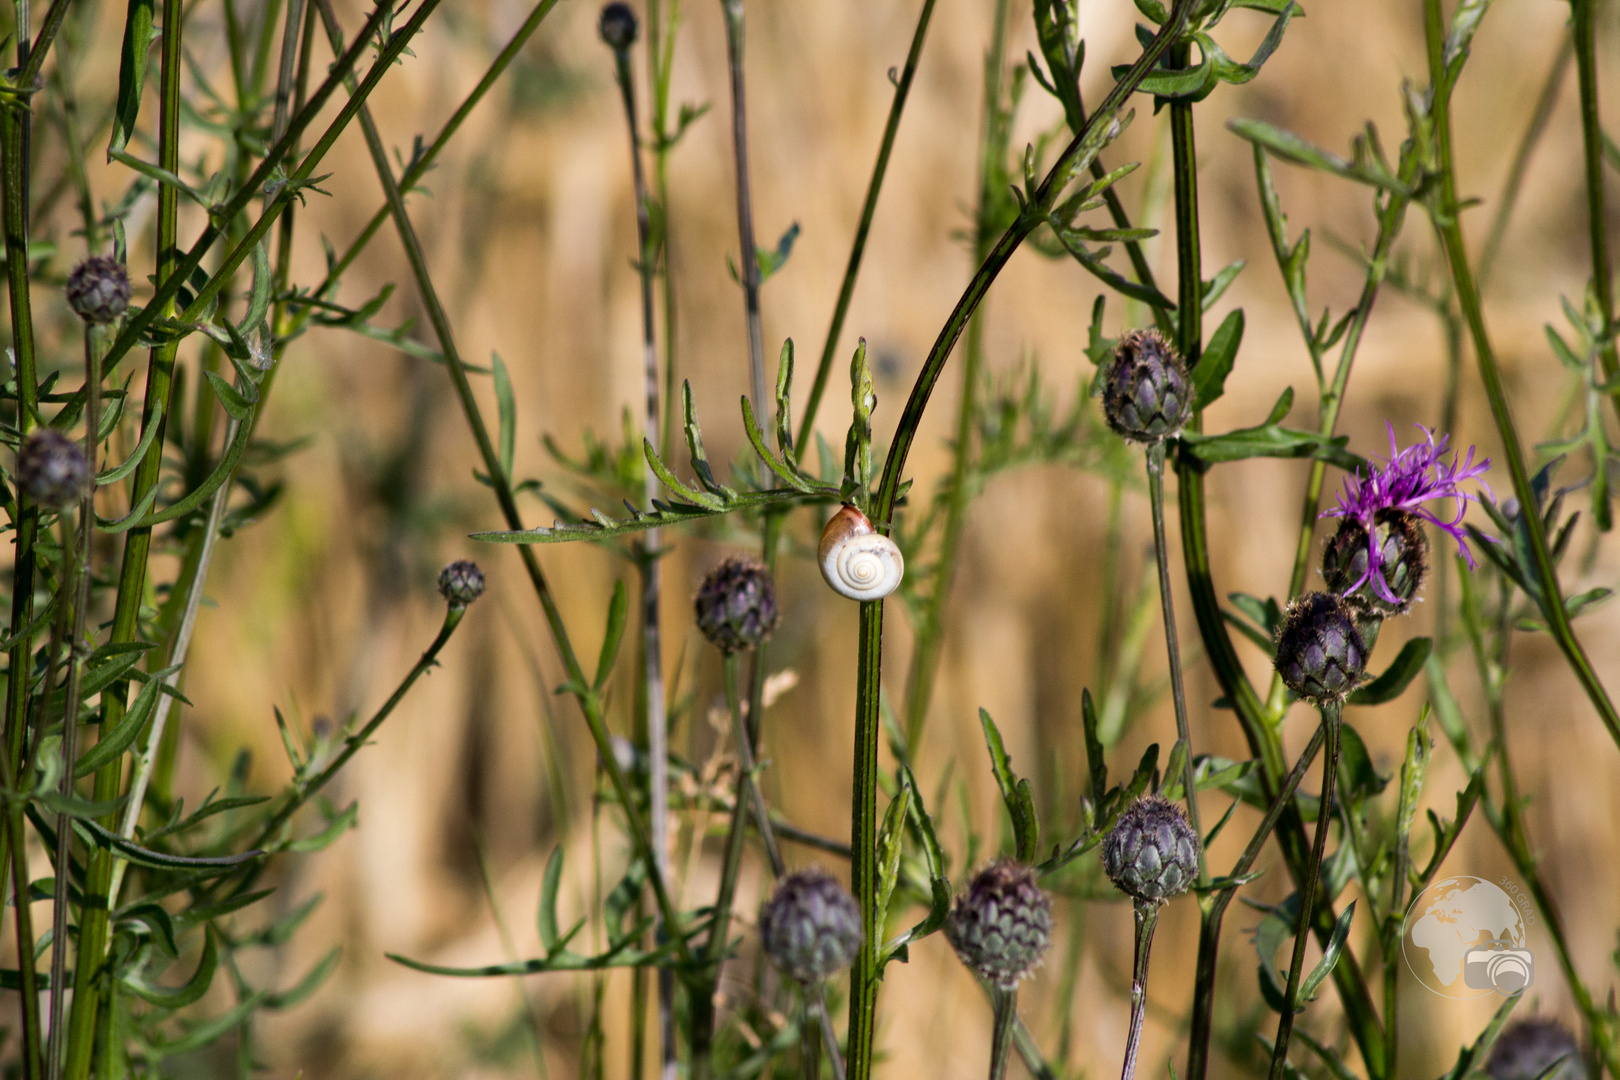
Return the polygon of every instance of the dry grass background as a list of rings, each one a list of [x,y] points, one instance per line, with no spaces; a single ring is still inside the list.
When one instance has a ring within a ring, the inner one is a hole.
[[[585,911],[593,886],[592,751],[571,699],[550,694],[561,672],[514,553],[462,539],[497,523],[492,500],[470,478],[475,453],[441,370],[371,342],[323,330],[289,350],[264,431],[311,442],[283,468],[289,494],[272,516],[223,546],[187,679],[181,789],[201,795],[249,748],[255,784],[269,788],[284,770],[270,707],[302,723],[376,706],[430,638],[440,614],[431,573],[450,557],[477,557],[492,584],[443,660],[341,781],[333,801],[360,800],[360,826],[324,854],[286,867],[275,902],[285,911],[320,892],[326,897],[293,944],[263,961],[296,975],[338,941],[345,957],[331,984],[266,1030],[261,1051],[273,1075],[459,1077],[532,1074],[520,1029],[525,990],[540,1021],[550,1076],[572,1075],[592,1001],[588,976],[460,983],[406,971],[383,958],[388,950],[445,963],[491,963],[508,957],[480,879],[482,851],[519,955],[532,955],[540,867],[556,843],[570,854],[564,913]],[[499,352],[510,366],[519,404],[518,472],[564,483],[538,443],[543,432],[574,448],[586,429],[612,433],[640,390],[632,198],[622,116],[590,0],[565,0],[542,27],[506,86],[475,115],[412,204],[467,358]],[[1080,772],[1079,691],[1094,680],[1104,484],[1077,471],[1047,466],[995,480],[973,511],[951,606],[945,666],[918,769],[926,792],[951,763],[967,783],[975,828],[993,837],[999,812],[974,710],[989,707],[1055,821]],[[764,294],[766,342],[795,337],[802,362],[819,350],[891,93],[884,72],[904,59],[916,3],[749,3],[748,59],[756,217],[763,238],[801,221],[800,245]],[[1419,5],[1407,0],[1316,1],[1254,84],[1221,90],[1198,111],[1207,269],[1241,257],[1250,264],[1213,316],[1242,305],[1249,334],[1211,428],[1253,423],[1288,383],[1301,390],[1295,423],[1314,424],[1308,365],[1264,237],[1247,146],[1223,129],[1229,116],[1258,116],[1340,149],[1367,118],[1397,139],[1400,79],[1423,79]],[[940,0],[879,212],[841,357],[864,335],[879,359],[879,439],[972,267],[954,231],[968,226],[988,3]],[[1620,912],[1620,759],[1548,642],[1524,636],[1516,649],[1509,732],[1533,801],[1528,820],[1586,977],[1606,993]],[[671,223],[679,288],[678,374],[691,379],[712,455],[729,459],[743,444],[734,406],[747,381],[741,297],[724,269],[735,239],[719,4],[689,0],[676,54],[675,99],[715,103],[673,156]],[[793,821],[828,835],[847,835],[856,609],[827,591],[806,559],[790,559],[781,576],[786,618],[771,660],[800,677],[766,718],[767,790]],[[1523,432],[1545,431],[1562,377],[1539,328],[1584,287],[1585,230],[1572,73],[1529,175],[1489,303]],[[1552,0],[1503,0],[1490,11],[1458,95],[1460,166],[1476,246],[1568,12]],[[889,971],[881,1002],[886,1076],[978,1076],[989,1045],[990,1011],[938,936]],[[1123,1054],[1131,917],[1123,903],[1068,904],[1053,957],[1023,996],[1025,1017],[1051,1053],[1061,1021],[1051,1006],[1071,934],[1083,927],[1069,1066],[1108,1076]],[[1034,356],[1064,406],[1090,368],[1081,349],[1096,282],[1027,250],[1016,257],[988,299],[987,356],[998,371]],[[525,13],[517,0],[449,4],[373,101],[387,142],[402,147],[441,122]],[[1341,426],[1363,452],[1383,449],[1383,425],[1437,420],[1443,374],[1441,329],[1430,313],[1386,290],[1370,326]],[[1262,461],[1217,471],[1209,510],[1218,587],[1266,595],[1282,591],[1305,465]],[[1277,182],[1294,228],[1313,226],[1312,302],[1342,310],[1353,302],[1360,271],[1324,243],[1328,231],[1358,243],[1373,231],[1368,191],[1279,165]],[[1143,1067],[1155,1076],[1181,1044],[1197,930],[1192,904],[1172,905],[1158,937]],[[330,157],[332,198],[313,198],[294,279],[319,279],[318,231],[343,244],[381,201],[357,131]],[[687,628],[695,580],[729,548],[683,540],[665,566],[666,648],[703,711],[718,690],[718,667]],[[1437,998],[1408,981],[1401,1030],[1409,1075],[1435,1075],[1483,1022],[1482,1008]],[[577,642],[596,641],[617,562],[579,545],[541,551]],[[1102,96],[1109,66],[1131,56],[1134,11],[1125,0],[1083,0],[1088,100]],[[387,319],[419,315],[396,239],[386,228],[343,285],[352,304],[399,280]],[[1242,740],[1206,669],[1194,663],[1189,689],[1198,749],[1242,757]],[[1423,696],[1421,679],[1399,702],[1354,716],[1382,771],[1392,771]],[[1148,161],[1123,187],[1135,207],[1167,155],[1166,128],[1145,101],[1111,161]],[[1234,1018],[1256,1001],[1246,909],[1228,918],[1222,992]],[[80,82],[85,100],[111,100],[121,9],[104,4]],[[947,372],[911,466],[921,485],[940,475],[957,380]],[[1580,624],[1601,674],[1620,686],[1619,609],[1603,609]],[[626,977],[606,980],[607,1076],[626,1075]],[[1116,751],[1116,771],[1174,735],[1168,704],[1147,714]],[[1447,866],[1492,879],[1508,865],[1478,822]],[[198,5],[186,37],[204,71],[225,65],[216,6]],[[1540,1010],[1576,1019],[1547,942],[1534,939]],[[1459,439],[1492,448],[1489,418],[1467,367]],[[1462,771],[1442,747],[1425,802],[1448,814]],[[1247,57],[1265,25],[1241,11],[1221,31],[1228,52]],[[1150,544],[1145,499],[1129,496],[1131,575]],[[1055,105],[1030,94],[1015,146],[1056,119]],[[1593,569],[1568,588],[1615,580],[1616,546],[1600,540]],[[606,879],[623,863],[622,843],[605,817],[598,846]],[[1613,5],[1602,17],[1603,86],[1617,80]],[[836,373],[822,429],[837,443],[846,400]],[[909,636],[895,617],[888,671],[903,671]],[[1453,682],[1482,725],[1470,669],[1460,665]],[[677,749],[710,745],[701,719],[676,735]],[[1212,856],[1227,863],[1241,844],[1243,813]],[[1433,247],[1414,213],[1405,244],[1426,258]],[[713,869],[692,861],[687,896],[703,896]],[[1012,57],[1034,44],[1019,0]],[[1276,866],[1252,891],[1274,901],[1285,891]],[[742,913],[758,903],[757,867],[745,876]],[[1331,993],[1306,1022],[1331,1033]],[[1297,748],[1314,721],[1299,709],[1288,737]],[[945,842],[961,853],[962,821],[949,812]],[[1173,271],[1173,246],[1152,244],[1161,271]],[[1423,609],[1400,631],[1422,634],[1433,616]]]

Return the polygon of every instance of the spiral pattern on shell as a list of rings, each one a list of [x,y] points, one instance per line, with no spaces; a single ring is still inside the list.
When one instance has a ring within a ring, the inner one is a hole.
[[[818,548],[818,560],[823,577],[834,591],[847,598],[859,601],[872,601],[887,596],[899,586],[904,574],[904,558],[898,547],[893,541],[877,532],[864,514],[853,506],[845,505],[829,521],[823,532]]]

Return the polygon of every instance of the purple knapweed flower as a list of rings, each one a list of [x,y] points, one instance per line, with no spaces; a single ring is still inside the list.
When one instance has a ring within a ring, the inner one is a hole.
[[[1426,439],[1400,450],[1392,425],[1388,425],[1391,451],[1383,466],[1372,465],[1365,475],[1353,474],[1347,476],[1336,506],[1320,515],[1355,521],[1365,533],[1367,548],[1365,570],[1341,593],[1347,596],[1370,584],[1371,591],[1384,602],[1403,607],[1410,599],[1396,594],[1384,572],[1384,552],[1378,525],[1386,525],[1392,515],[1409,515],[1428,521],[1454,538],[1471,570],[1475,564],[1462,523],[1469,501],[1480,497],[1477,493],[1463,490],[1461,485],[1474,479],[1494,499],[1483,475],[1491,465],[1488,458],[1475,462],[1475,448],[1470,446],[1465,457],[1453,452],[1449,461],[1443,459],[1450,438],[1418,424]],[[1448,521],[1424,504],[1442,500],[1454,500],[1456,515]]]

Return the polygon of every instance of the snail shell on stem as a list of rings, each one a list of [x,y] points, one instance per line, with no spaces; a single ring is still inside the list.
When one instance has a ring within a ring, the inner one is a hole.
[[[844,505],[829,521],[822,534],[818,548],[818,560],[822,575],[834,591],[847,598],[859,601],[878,600],[890,594],[899,586],[904,574],[904,559],[897,545],[887,537],[877,532],[868,518],[856,506]]]

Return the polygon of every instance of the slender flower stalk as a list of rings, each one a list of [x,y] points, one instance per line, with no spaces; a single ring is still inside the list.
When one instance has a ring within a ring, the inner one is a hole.
[[[748,148],[744,63],[745,41],[744,0],[721,0],[726,28],[729,81],[732,109],[732,136],[739,243],[738,270],[744,292],[750,379],[750,397],[756,416],[768,416],[765,406],[768,401],[760,307],[761,270],[754,230]],[[764,436],[768,446],[773,441],[774,435],[767,424]]]
[[[1318,813],[1310,858],[1300,890],[1300,911],[1294,930],[1294,940],[1284,1000],[1286,1006],[1280,1015],[1269,1073],[1269,1080],[1279,1080],[1283,1077],[1296,1011],[1294,1003],[1298,994],[1309,931],[1318,894],[1327,833],[1333,815],[1330,811],[1334,796],[1339,760],[1342,700],[1321,701],[1320,708],[1326,748]]]
[[[635,547],[640,590],[641,641],[639,653],[640,671],[635,698],[638,728],[644,735],[648,766],[648,822],[660,871],[669,877],[669,769],[668,726],[662,663],[660,603],[661,591],[661,530],[652,529]],[[649,445],[660,445],[662,424],[654,288],[656,250],[652,237],[649,196],[644,171],[631,54],[638,30],[635,14],[626,3],[616,2],[603,7],[599,23],[600,36],[613,52],[615,73],[625,111],[629,139],[638,244],[637,266],[641,297],[644,386],[643,436]],[[658,974],[658,1003],[665,1066],[674,1061],[673,1029],[673,974],[662,969]],[[644,500],[649,506],[661,491],[655,474],[643,464]]]

